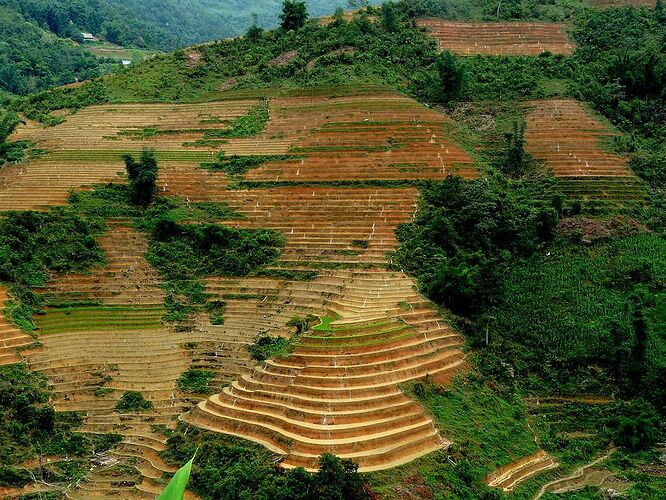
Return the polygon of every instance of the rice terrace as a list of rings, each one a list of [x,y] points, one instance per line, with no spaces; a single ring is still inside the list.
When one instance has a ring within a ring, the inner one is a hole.
[[[407,499],[543,499],[663,498],[666,492],[665,429],[666,322],[665,157],[666,11],[662,2],[407,0],[385,3],[284,0],[269,19],[255,14],[234,37],[157,50],[144,19],[145,36],[122,39],[111,19],[93,34],[54,32],[54,37],[78,44],[90,40],[152,55],[118,69],[40,92],[11,89],[0,73],[0,498]],[[50,29],[56,11],[71,2],[60,0],[51,6]],[[177,34],[176,17],[160,29]],[[82,31],[85,21],[72,17],[69,24]],[[138,11],[128,7],[128,31]],[[330,14],[310,18],[307,9]]]

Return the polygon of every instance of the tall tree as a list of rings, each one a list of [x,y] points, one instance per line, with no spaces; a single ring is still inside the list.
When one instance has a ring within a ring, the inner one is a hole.
[[[454,54],[447,50],[438,56],[435,64],[439,79],[439,98],[444,102],[449,102],[455,100],[461,92],[465,76],[465,71],[463,65]]]
[[[665,9],[663,0],[656,0],[655,9],[655,17],[657,21],[658,22],[662,24],[666,23],[666,7]]]
[[[395,32],[399,30],[399,22],[397,16],[395,7],[393,3],[389,2],[382,5],[381,14],[382,25],[386,31],[391,32]]]
[[[525,139],[526,123],[524,120],[520,123],[516,119],[513,124],[513,131],[505,134],[505,139],[507,143],[506,156],[502,168],[503,172],[510,177],[518,178],[524,175],[527,169],[529,158],[525,150]]]
[[[343,11],[342,7],[337,7],[333,15],[333,21],[332,25],[335,26],[341,26],[345,24],[344,9]]]
[[[246,33],[246,37],[251,40],[256,40],[262,36],[263,30],[258,23],[258,16],[256,13],[252,13],[252,20],[253,20],[252,24],[248,29]]]
[[[304,1],[292,0],[284,0],[281,14],[280,15],[281,27],[285,30],[297,30],[304,26],[308,18],[308,14],[307,7]]]
[[[157,191],[156,185],[158,166],[154,152],[150,150],[144,150],[141,155],[140,161],[138,163],[132,155],[128,154],[123,157],[124,159],[129,181],[130,192],[132,203],[140,206],[147,207],[152,201]]]

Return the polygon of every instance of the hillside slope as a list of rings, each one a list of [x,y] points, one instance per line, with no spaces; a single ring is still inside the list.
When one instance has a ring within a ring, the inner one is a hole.
[[[491,37],[486,24],[470,23],[466,46],[482,39],[494,48],[492,55],[460,56],[440,49],[407,1],[369,12],[177,50],[105,77],[13,101],[2,120],[4,165],[0,169],[0,276],[6,335],[0,381],[0,495],[46,492],[70,498],[151,498],[163,488],[173,471],[197,453],[189,488],[201,498],[525,498],[619,446],[605,474],[635,498],[657,498],[665,483],[659,455],[664,410],[666,262],[663,157],[664,24],[655,11],[631,8],[583,11],[571,25],[524,23]],[[538,33],[557,33],[563,54],[513,48],[536,26]],[[423,2],[430,18],[438,2]],[[585,497],[603,498],[604,491],[594,490]]]

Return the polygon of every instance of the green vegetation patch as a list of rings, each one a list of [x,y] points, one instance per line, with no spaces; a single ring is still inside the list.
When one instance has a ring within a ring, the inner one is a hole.
[[[292,352],[300,336],[312,328],[312,325],[316,323],[318,318],[311,314],[304,316],[293,316],[285,325],[294,328],[295,332],[291,338],[264,336],[259,337],[249,348],[252,359],[256,361],[261,362],[267,359],[287,356]]]
[[[184,392],[199,394],[211,394],[215,392],[215,388],[210,385],[215,379],[215,372],[208,370],[191,368],[180,376],[177,381],[178,389]]]
[[[142,305],[136,306],[114,305],[98,305],[88,306],[78,304],[62,307],[50,307],[45,310],[38,311],[34,319],[36,325],[39,329],[40,334],[48,334],[68,332],[89,332],[130,331],[139,332],[143,330],[156,330],[162,327],[161,318],[165,309],[160,305]]]
[[[552,249],[549,255],[539,255],[515,265],[503,280],[503,296],[496,309],[480,320],[480,324],[489,326],[493,352],[501,352],[522,374],[533,373],[535,378],[526,378],[525,382],[553,391],[608,391],[607,384],[617,385],[626,396],[642,395],[662,407],[666,397],[660,382],[666,373],[666,339],[662,336],[666,318],[666,241],[657,235],[640,234],[611,241],[600,241],[587,248],[564,245]],[[604,372],[593,375],[601,367]]]
[[[331,332],[332,330],[330,326],[330,323],[336,319],[328,316],[325,316],[320,319],[320,323],[314,326],[313,330],[321,332]]]
[[[500,281],[512,259],[533,254],[554,238],[562,201],[553,190],[553,181],[548,179],[529,179],[513,181],[498,175],[465,183],[458,177],[449,177],[443,182],[431,184],[422,191],[421,207],[414,221],[399,227],[397,233],[401,245],[394,257],[401,267],[415,274],[430,298],[460,314],[476,313],[493,304],[500,291]]]
[[[194,311],[203,311],[208,313],[213,324],[220,325],[224,323],[224,306],[222,302],[210,301],[210,295],[204,292],[204,285],[201,279],[207,276],[241,276],[260,273],[264,266],[275,261],[281,252],[284,244],[284,238],[277,231],[228,228],[214,223],[229,219],[243,219],[242,215],[224,203],[210,202],[188,202],[176,197],[155,196],[150,204],[144,207],[132,203],[132,197],[126,185],[108,184],[91,191],[79,192],[69,196],[73,211],[102,225],[107,218],[127,218],[133,221],[134,225],[148,237],[149,248],[145,258],[161,272],[164,279],[165,301],[164,321],[185,322]]]
[[[171,431],[167,443],[168,448],[163,454],[168,463],[176,465],[184,464],[196,453],[188,488],[206,500],[244,498],[287,500],[298,498],[303,500],[334,499],[365,500],[370,498],[365,481],[351,461],[339,459],[329,454],[320,456],[320,472],[312,475],[301,468],[286,471],[277,466],[277,457],[265,448],[247,441],[185,425],[180,423],[176,431]]]
[[[443,435],[456,443],[464,443],[465,453],[472,458],[477,469],[479,479],[498,467],[538,451],[533,435],[529,428],[524,405],[517,395],[499,390],[473,374],[467,377],[455,380],[453,384],[445,386],[415,383],[411,386],[412,393],[433,416]]]
[[[111,184],[96,186],[94,190],[77,192],[70,195],[69,200],[75,211],[93,219],[124,218],[137,218],[148,221],[161,217],[165,217],[176,222],[194,221],[199,222],[213,222],[232,219],[244,219],[243,215],[223,202],[187,202],[179,197],[171,197],[159,196],[155,198],[152,205],[145,210],[132,205],[128,188],[123,184]]]
[[[230,175],[243,175],[252,169],[257,168],[268,162],[283,161],[292,160],[301,158],[300,156],[290,155],[260,155],[242,156],[238,155],[226,156],[223,152],[218,154],[215,161],[202,163],[200,167],[214,171],[222,171]]]
[[[8,138],[15,130],[21,121],[17,114],[13,112],[9,112],[0,115],[0,168],[6,163],[15,163],[23,159],[25,155],[25,150],[29,145],[29,141],[9,141]]]
[[[252,273],[253,276],[270,277],[294,281],[309,281],[315,279],[319,276],[319,272],[315,270],[284,269],[280,268],[263,268]]]
[[[404,384],[405,390],[422,405],[433,418],[444,439],[451,439],[454,443],[450,448],[427,455],[408,464],[391,470],[369,473],[368,477],[375,493],[382,497],[393,498],[392,491],[401,490],[418,493],[421,498],[501,498],[497,491],[486,487],[483,481],[486,474],[517,459],[535,452],[537,447],[527,422],[525,408],[519,396],[472,372],[469,376],[456,378],[451,384],[441,385],[426,381]]]
[[[54,208],[45,213],[28,211],[24,212],[9,212],[0,222],[0,280],[9,284],[11,292],[20,301],[11,307],[10,318],[22,329],[30,333],[34,328],[32,317],[34,312],[40,309],[43,299],[32,291],[32,287],[44,285],[52,273],[87,272],[91,267],[105,264],[104,255],[95,238],[104,231],[103,221],[87,219],[68,207]]]
[[[204,132],[204,140],[212,139],[252,137],[263,132],[269,119],[269,111],[268,102],[266,100],[254,107],[245,115],[236,118],[228,129],[209,129]]]
[[[261,336],[251,345],[249,347],[250,354],[252,359],[258,362],[262,362],[267,359],[286,356],[293,350],[293,342],[289,339],[281,337]]]
[[[121,413],[127,413],[147,411],[153,408],[153,405],[151,401],[145,399],[142,393],[137,391],[126,391],[121,397],[115,405],[115,411]]]
[[[161,218],[152,225],[150,245],[147,257],[148,261],[161,271],[167,279],[176,279],[187,280],[193,277],[216,276],[244,276],[264,265],[274,261],[279,255],[284,244],[284,239],[279,233],[269,230],[260,230],[238,229],[209,224],[195,225],[183,225],[166,218]]]

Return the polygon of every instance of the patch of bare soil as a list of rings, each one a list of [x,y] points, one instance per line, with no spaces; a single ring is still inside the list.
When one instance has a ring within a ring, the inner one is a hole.
[[[356,52],[356,47],[347,46],[349,47],[344,47],[328,53],[317,57],[308,62],[305,69],[309,70],[313,69],[320,60],[324,58],[333,58],[345,54],[350,55]]]
[[[298,50],[294,50],[286,52],[281,54],[275,58],[269,61],[269,65],[276,67],[281,67],[285,66],[291,62],[298,54]]]
[[[219,86],[219,91],[224,91],[229,90],[235,86],[238,82],[238,78],[232,77],[227,80]]]
[[[645,226],[630,218],[622,216],[617,216],[610,219],[604,220],[575,217],[570,217],[562,219],[558,227],[558,231],[563,235],[570,238],[579,238],[582,242],[589,243],[597,240],[622,236],[627,236],[647,231]]]
[[[419,474],[415,474],[405,479],[403,483],[395,486],[394,491],[397,497],[401,500],[429,500],[434,498],[434,495],[431,489],[426,483],[423,477]]]
[[[198,66],[199,66],[200,62],[203,57],[203,56],[200,52],[196,51],[192,51],[186,54],[186,66],[189,68],[194,68]]]

